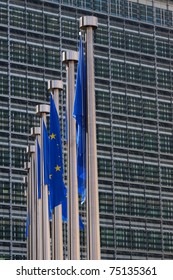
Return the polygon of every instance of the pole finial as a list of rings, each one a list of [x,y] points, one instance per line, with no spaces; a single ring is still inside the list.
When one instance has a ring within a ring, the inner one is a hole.
[[[68,51],[62,53],[62,61],[66,63],[66,64],[70,61],[72,61],[77,62],[78,60],[78,52],[72,50],[68,50]]]
[[[88,27],[93,27],[93,29],[96,29],[98,25],[98,18],[94,16],[83,16],[85,17],[80,17],[79,21],[79,25],[80,29],[86,29]]]
[[[57,89],[62,90],[63,88],[63,84],[62,80],[49,80],[48,83],[48,90],[50,91],[54,91],[52,90]]]

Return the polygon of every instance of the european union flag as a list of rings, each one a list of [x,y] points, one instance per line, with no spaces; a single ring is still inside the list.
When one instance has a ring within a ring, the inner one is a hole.
[[[48,198],[49,216],[49,220],[53,219],[52,218],[52,203],[50,187],[49,170],[49,147],[50,143],[48,134],[47,129],[45,125],[44,120],[42,121],[43,139],[43,145],[44,163],[44,185],[48,185]]]
[[[51,202],[52,209],[58,205],[62,203],[62,202],[65,198],[63,176],[63,172],[62,151],[62,146],[60,132],[60,126],[58,113],[56,109],[54,101],[51,94],[50,101],[50,134],[49,138],[50,143],[49,150],[49,179],[51,198]]]
[[[41,199],[41,172],[40,157],[40,146],[38,141],[38,137],[36,140],[36,151],[37,155],[35,156],[37,156],[36,160],[37,168],[37,187],[38,193],[37,198],[40,199]]]
[[[65,191],[65,196],[66,196],[64,200],[62,202],[62,220],[65,222],[67,222],[68,218],[67,211],[67,190],[65,186],[64,193]],[[79,214],[79,226],[80,230],[84,230],[84,225],[81,217],[80,216]]]
[[[43,148],[44,164],[44,185],[48,185],[49,183],[49,138],[45,123],[44,124],[44,120],[42,120],[42,124],[43,138]]]
[[[29,229],[30,221],[29,214],[27,214],[26,222],[25,235],[27,239],[29,235]]]
[[[82,204],[85,200],[86,194],[86,102],[86,66],[84,56],[83,46],[81,37],[80,36],[79,54],[78,63],[77,76],[76,87],[76,91],[74,105],[73,116],[76,120],[77,136],[77,167],[78,187],[78,191],[79,193],[82,197]]]

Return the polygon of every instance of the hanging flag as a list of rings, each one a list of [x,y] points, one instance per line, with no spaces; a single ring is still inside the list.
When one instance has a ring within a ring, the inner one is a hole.
[[[43,146],[44,162],[44,185],[48,185],[48,200],[49,216],[49,220],[53,219],[52,218],[52,208],[51,201],[52,203],[51,196],[50,187],[49,182],[50,184],[49,175],[49,138],[46,126],[43,119],[42,123],[43,137]]]
[[[50,143],[49,150],[49,182],[50,186],[51,202],[52,209],[58,205],[62,203],[62,202],[65,198],[64,186],[63,177],[63,172],[62,151],[62,147],[60,131],[60,126],[58,113],[56,109],[54,101],[51,94],[50,99],[50,134],[49,139]]]
[[[25,233],[25,237],[28,238],[29,234],[29,229],[30,221],[29,214],[27,214],[26,223]]]
[[[44,120],[42,120],[42,124],[43,138],[43,153],[44,161],[43,159],[44,163],[44,185],[49,185],[49,139],[47,130]]]
[[[85,200],[86,194],[86,102],[86,66],[84,56],[83,46],[82,42],[82,38],[80,37],[79,53],[78,64],[77,74],[76,87],[76,91],[74,105],[73,116],[76,120],[76,127],[77,157],[77,167],[78,187],[78,192],[81,196],[82,200],[82,204]]]
[[[67,189],[65,186],[64,192],[66,197],[65,198],[62,202],[62,220],[65,222],[67,222],[68,218],[67,211]],[[81,217],[80,216],[79,214],[79,224],[80,230],[84,230],[84,225]]]
[[[37,168],[36,172],[37,176],[37,198],[40,199],[41,199],[41,172],[40,157],[40,146],[38,141],[38,137],[36,140],[36,156]]]

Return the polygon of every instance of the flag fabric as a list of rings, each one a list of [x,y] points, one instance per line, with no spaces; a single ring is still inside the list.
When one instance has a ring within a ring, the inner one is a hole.
[[[44,120],[42,121],[43,139],[43,148],[44,166],[44,185],[48,185],[48,206],[49,216],[49,220],[52,220],[52,208],[51,201],[52,203],[51,196],[50,187],[49,170],[49,138],[46,126]]]
[[[49,149],[49,180],[51,199],[51,206],[53,210],[56,206],[57,206],[62,203],[62,202],[65,198],[65,194],[64,189],[65,188],[63,180],[63,172],[62,151],[62,147],[60,131],[60,127],[59,118],[52,95],[50,95],[50,129],[49,144],[50,142]]]
[[[43,138],[43,153],[44,161],[43,159],[44,165],[44,185],[49,185],[49,138],[46,126],[44,120],[42,120],[42,124]]]
[[[65,186],[64,193],[65,191],[65,196],[66,196],[64,200],[62,202],[62,220],[65,222],[69,221],[68,220],[67,207],[67,189]],[[79,214],[79,226],[80,230],[84,230],[84,225],[81,217]]]
[[[37,198],[40,199],[41,199],[41,172],[40,157],[40,146],[38,141],[38,137],[36,140],[36,162],[37,166],[36,164],[37,171],[36,169],[37,179]]]
[[[27,239],[29,235],[29,229],[30,221],[29,214],[27,214],[26,222],[25,235]]]
[[[76,88],[75,98],[74,103],[73,116],[76,120],[76,126],[77,158],[77,166],[78,188],[78,192],[80,196],[81,194],[81,200],[82,204],[85,200],[86,196],[86,103],[87,105],[86,98],[86,67],[83,48],[82,39],[80,36],[79,52],[78,65],[77,73]]]

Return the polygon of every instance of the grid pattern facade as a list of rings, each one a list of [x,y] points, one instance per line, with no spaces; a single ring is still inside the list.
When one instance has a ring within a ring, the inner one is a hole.
[[[173,116],[173,13],[173,6],[172,1],[112,0],[54,0],[50,1],[12,0],[1,0],[0,5],[0,151],[0,259],[26,259],[25,225],[26,215],[26,199],[25,192],[26,186],[23,182],[23,176],[27,174],[24,169],[24,163],[27,159],[26,148],[33,140],[30,136],[30,128],[39,125],[39,120],[35,113],[35,105],[49,101],[46,82],[50,79],[61,79],[65,82],[66,70],[61,61],[61,52],[70,49],[77,50],[79,35],[78,18],[84,15],[94,15],[98,17],[99,25],[94,37],[97,135],[99,190],[101,253],[102,259],[173,259]],[[65,85],[60,97],[60,115],[62,122],[62,136],[63,134],[63,117],[65,109]],[[86,258],[86,232],[80,232],[81,246],[81,258]],[[82,215],[85,221],[85,206],[80,206]],[[64,240],[67,241],[66,228],[64,224]],[[66,153],[64,153],[64,160],[66,165]]]

